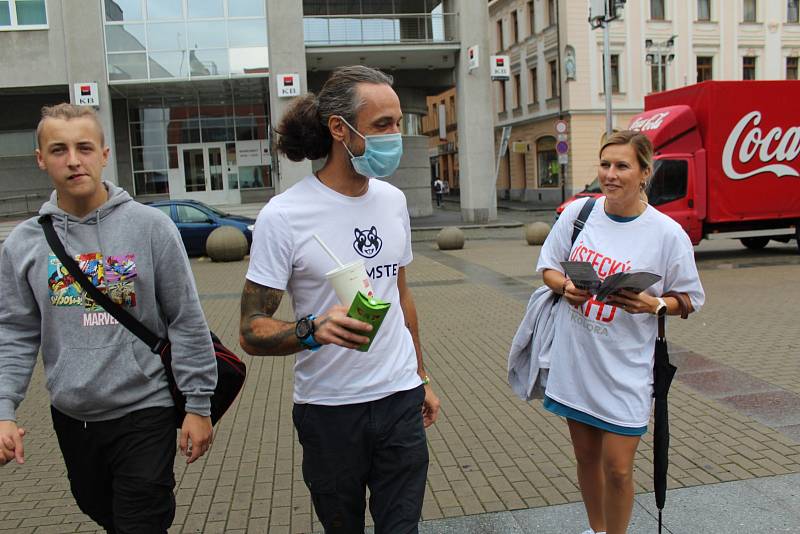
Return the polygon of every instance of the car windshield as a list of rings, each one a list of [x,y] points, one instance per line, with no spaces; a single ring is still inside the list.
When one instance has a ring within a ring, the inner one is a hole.
[[[596,177],[590,184],[587,184],[584,191],[586,192],[593,193],[602,193],[599,181],[599,178]]]

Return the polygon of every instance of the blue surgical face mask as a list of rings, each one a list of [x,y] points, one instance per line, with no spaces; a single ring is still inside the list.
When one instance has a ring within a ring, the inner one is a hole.
[[[349,124],[343,117],[339,117],[352,131],[364,139],[365,143],[365,150],[362,156],[354,156],[347,145],[343,143],[350,156],[354,170],[359,174],[364,176],[381,178],[390,176],[397,170],[403,151],[401,133],[378,135],[372,135],[364,136]]]

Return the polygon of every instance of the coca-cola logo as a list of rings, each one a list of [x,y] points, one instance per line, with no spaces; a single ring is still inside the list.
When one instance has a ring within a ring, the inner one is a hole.
[[[640,118],[633,121],[629,127],[629,129],[643,132],[658,129],[662,124],[664,120],[671,112],[665,112],[657,113],[648,117]]]
[[[787,176],[800,177],[800,172],[791,166],[779,163],[767,164],[773,161],[777,162],[794,161],[800,153],[800,127],[790,127],[784,132],[782,128],[778,126],[772,128],[765,135],[760,126],[762,116],[759,111],[752,111],[741,118],[731,132],[725,144],[722,156],[722,164],[724,173],[732,180],[742,180],[761,173],[770,172],[779,177]],[[753,170],[740,173],[734,167],[734,163],[746,164],[755,158],[765,164]]]

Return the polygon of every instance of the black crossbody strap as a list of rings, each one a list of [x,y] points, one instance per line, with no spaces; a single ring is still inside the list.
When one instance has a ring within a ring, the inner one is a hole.
[[[584,227],[596,201],[596,198],[592,197],[587,200],[573,224],[573,232],[571,240],[573,246],[578,236]]]
[[[122,307],[114,302],[94,285],[80,268],[77,262],[68,255],[54,228],[52,219],[50,215],[43,215],[37,220],[43,228],[46,239],[50,247],[62,264],[94,301],[101,306],[120,323],[148,346],[153,352],[159,355],[168,342],[160,338]]]

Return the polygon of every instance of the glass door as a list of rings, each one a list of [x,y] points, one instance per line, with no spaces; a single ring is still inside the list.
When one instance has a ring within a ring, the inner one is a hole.
[[[206,166],[205,162],[204,151],[201,146],[196,148],[187,148],[183,150],[182,158],[185,189],[186,193],[206,191]]]
[[[184,182],[185,198],[196,200],[210,204],[224,204],[230,202],[228,195],[229,185],[226,170],[226,161],[225,146],[222,142],[212,144],[202,144],[182,145],[178,147],[181,154],[179,161]]]

